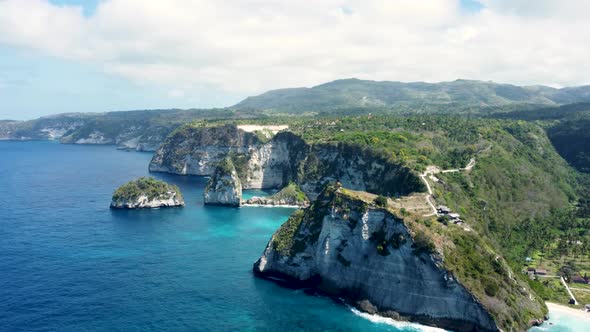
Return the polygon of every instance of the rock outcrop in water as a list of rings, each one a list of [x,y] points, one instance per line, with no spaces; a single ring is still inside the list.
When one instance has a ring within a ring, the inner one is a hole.
[[[305,194],[298,185],[294,183],[290,183],[289,185],[285,187],[275,194],[265,197],[253,197],[244,202],[244,204],[249,205],[274,206],[309,207],[310,202]]]
[[[227,157],[218,162],[213,175],[209,180],[205,188],[203,195],[204,203],[210,205],[219,205],[239,207],[241,205],[242,191],[241,183],[236,170],[232,161],[229,157]]]
[[[168,184],[162,181],[144,177],[127,183],[117,189],[113,195],[110,207],[118,209],[156,208],[163,207],[176,207],[186,205],[180,191],[176,186]]]
[[[422,231],[423,227],[414,222],[401,219],[389,208],[378,207],[361,197],[367,193],[356,194],[343,188],[328,187],[308,209],[296,211],[275,233],[260,258],[254,265],[254,272],[259,276],[274,279],[281,279],[292,285],[314,287],[330,295],[342,298],[366,311],[396,318],[402,317],[414,321],[455,331],[474,331],[525,330],[530,316],[543,317],[540,301],[529,299],[524,285],[510,278],[505,266],[498,264],[497,271],[481,278],[497,278],[505,283],[506,293],[489,296],[479,290],[483,283],[478,278],[460,281],[452,271],[482,263],[468,261],[462,262],[460,267],[446,262],[439,246],[447,240],[450,247],[464,234],[457,235],[457,239],[447,239]],[[520,304],[505,304],[499,297],[507,295]],[[453,255],[463,255],[458,249]],[[494,260],[493,254],[489,259]]]
[[[405,166],[389,161],[386,156],[372,150],[345,144],[308,144],[298,136],[290,132],[280,132],[267,141],[261,140],[255,133],[245,132],[232,125],[213,127],[198,127],[187,125],[175,131],[156,152],[149,166],[150,171],[189,175],[212,175],[217,163],[228,156],[232,159],[244,189],[280,189],[293,182],[300,186],[305,193],[313,199],[326,182],[337,180],[348,188],[372,192],[378,194],[403,195],[426,190],[417,174]]]

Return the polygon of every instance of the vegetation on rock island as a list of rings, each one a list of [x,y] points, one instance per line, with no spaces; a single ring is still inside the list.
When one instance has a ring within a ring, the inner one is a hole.
[[[123,185],[116,190],[113,195],[113,202],[128,202],[136,200],[142,196],[146,196],[148,200],[165,199],[169,199],[172,195],[169,193],[174,193],[175,197],[182,201],[182,195],[179,189],[176,185],[171,185],[159,180],[149,177],[141,177],[141,178],[131,181]]]

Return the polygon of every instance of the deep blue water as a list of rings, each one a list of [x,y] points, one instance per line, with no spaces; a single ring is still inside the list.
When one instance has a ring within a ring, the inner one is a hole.
[[[259,257],[271,235],[293,210],[277,208],[240,208],[203,207],[201,196],[206,179],[155,174],[151,175],[179,185],[188,205],[184,208],[151,210],[115,211],[108,208],[112,192],[120,185],[134,178],[147,175],[147,167],[151,154],[119,151],[110,146],[79,146],[45,142],[0,142],[0,331],[276,331],[401,331],[417,330],[415,326],[393,326],[369,321],[330,299],[306,294],[302,291],[283,288],[272,282],[255,278],[251,272],[252,263]]]

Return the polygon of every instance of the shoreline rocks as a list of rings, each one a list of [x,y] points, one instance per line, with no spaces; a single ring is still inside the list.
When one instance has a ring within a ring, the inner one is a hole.
[[[256,196],[249,199],[244,202],[244,205],[249,206],[270,206],[293,207],[307,207],[311,204],[309,199],[297,184],[291,183],[275,194],[265,197],[260,197]]]

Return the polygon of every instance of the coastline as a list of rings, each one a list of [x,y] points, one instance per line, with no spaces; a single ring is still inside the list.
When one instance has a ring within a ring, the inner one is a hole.
[[[548,306],[550,317],[552,313],[565,314],[569,316],[572,316],[589,322],[590,324],[590,313],[588,312],[584,312],[584,311],[580,309],[576,309],[562,305],[550,302],[546,302],[547,308]]]

